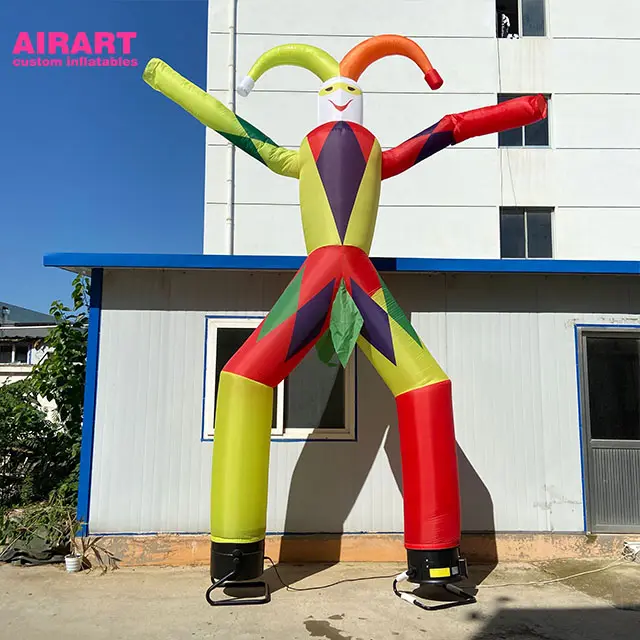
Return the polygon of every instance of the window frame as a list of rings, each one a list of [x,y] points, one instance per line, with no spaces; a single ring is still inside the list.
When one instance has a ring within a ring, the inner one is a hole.
[[[356,352],[345,367],[344,384],[344,428],[314,428],[284,427],[285,407],[285,391],[286,379],[276,387],[276,424],[271,430],[271,441],[346,441],[356,441]],[[218,330],[228,328],[246,328],[255,329],[263,321],[267,313],[247,315],[205,315],[205,343],[203,401],[201,441],[211,442],[215,440],[214,428],[215,408],[217,393],[215,376]]]
[[[500,247],[500,259],[505,260],[529,260],[533,261],[540,260],[551,260],[555,258],[555,207],[545,206],[501,206],[499,208]],[[550,217],[551,241],[551,256],[547,257],[529,257],[528,224],[528,212],[532,211],[548,213]],[[524,218],[524,240],[525,256],[520,258],[516,257],[503,256],[502,237],[502,224],[503,216],[514,215],[504,210],[516,210],[518,213],[523,212]]]
[[[0,366],[31,366],[31,357],[32,345],[27,342],[12,341],[8,342],[1,342],[2,346],[11,346],[11,361],[6,363],[0,362]],[[20,344],[26,345],[27,349],[27,358],[25,362],[17,361],[16,358],[16,346]]]
[[[548,143],[545,145],[530,145],[526,144],[526,128],[533,125],[527,125],[520,127],[516,127],[521,130],[522,140],[522,145],[500,145],[500,134],[505,132],[498,132],[497,139],[498,149],[552,149],[552,138],[551,117],[553,105],[552,94],[548,94],[542,93],[547,102],[547,115],[544,120],[547,124],[547,133]],[[506,101],[510,99],[522,97],[527,97],[538,94],[535,93],[496,93],[496,105],[502,104],[501,97]]]
[[[620,533],[617,527],[599,526],[596,520],[595,507],[594,468],[593,451],[597,449],[640,449],[640,440],[603,440],[591,438],[591,425],[587,347],[588,338],[632,338],[640,336],[640,324],[600,324],[576,322],[574,326],[574,337],[577,374],[578,410],[578,421],[581,444],[580,450],[582,467],[583,497],[583,513],[585,532],[600,535],[611,533]],[[624,527],[626,532],[634,527]]]
[[[627,449],[640,449],[640,440],[610,439],[596,438],[592,437],[591,413],[589,399],[588,338],[619,339],[640,340],[640,325],[576,325],[578,336],[578,360],[581,394],[581,409],[582,413],[584,442],[594,448]]]
[[[518,39],[527,38],[549,38],[549,4],[548,0],[542,0],[543,6],[543,17],[544,21],[543,30],[544,31],[543,35],[523,35],[523,0],[514,0],[517,5],[518,22],[517,27],[518,31],[517,33]],[[498,5],[500,0],[496,0],[495,7],[496,19],[498,14]],[[497,28],[496,31],[496,39],[501,40],[508,38],[499,38]]]

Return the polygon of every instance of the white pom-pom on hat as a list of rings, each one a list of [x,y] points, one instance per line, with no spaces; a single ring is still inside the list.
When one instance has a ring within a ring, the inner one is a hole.
[[[256,82],[250,77],[246,76],[239,84],[237,88],[238,93],[243,97],[247,97],[254,87]]]

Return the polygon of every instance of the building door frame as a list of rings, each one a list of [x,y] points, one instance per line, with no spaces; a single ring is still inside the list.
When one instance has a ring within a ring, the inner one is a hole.
[[[594,459],[597,450],[640,450],[640,440],[608,440],[591,438],[591,429],[589,391],[589,376],[587,362],[587,338],[635,338],[640,340],[640,325],[576,325],[577,368],[579,389],[579,402],[581,441],[581,450],[583,466],[583,488],[585,527],[587,533],[598,534],[628,533],[633,534],[640,534],[640,523],[631,525],[601,524],[597,523],[596,474],[597,463]]]

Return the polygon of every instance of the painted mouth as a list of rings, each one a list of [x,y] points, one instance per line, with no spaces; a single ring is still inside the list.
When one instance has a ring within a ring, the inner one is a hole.
[[[336,104],[331,100],[328,101],[339,111],[342,112],[350,105],[353,100],[349,100],[346,104],[342,105],[338,105]]]

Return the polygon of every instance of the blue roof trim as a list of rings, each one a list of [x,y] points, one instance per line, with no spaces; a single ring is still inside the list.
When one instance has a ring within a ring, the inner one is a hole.
[[[418,258],[397,258],[397,271],[412,272],[421,272],[432,271],[437,272],[516,273],[563,274],[601,274],[634,275],[640,273],[640,262],[634,261],[576,260],[531,259],[440,259]]]
[[[193,269],[288,270],[297,270],[302,264],[304,258],[296,256],[265,256],[182,254],[134,254],[100,253],[93,254],[77,253],[56,253],[44,255],[44,267],[81,268],[138,268],[161,269]]]
[[[52,253],[44,256],[43,264],[47,267],[56,267],[72,270],[100,268],[113,269],[194,269],[227,270],[257,270],[296,271],[306,258],[298,256],[218,255],[192,254]],[[640,275],[640,261],[565,260],[531,259],[451,259],[429,258],[371,258],[377,270],[383,272],[496,273],[567,274],[600,275]]]

